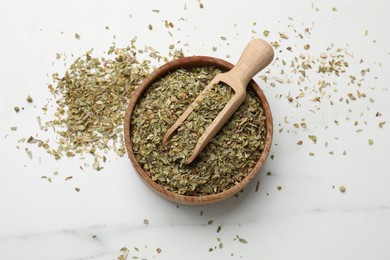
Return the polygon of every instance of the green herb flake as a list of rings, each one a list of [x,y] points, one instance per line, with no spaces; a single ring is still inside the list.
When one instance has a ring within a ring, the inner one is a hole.
[[[246,239],[242,238],[237,235],[236,234],[236,238],[233,240],[236,240],[237,239],[240,243],[247,244],[248,242]]]
[[[280,33],[279,31],[279,35],[282,39],[286,39],[286,41],[289,37],[284,33]]]
[[[340,192],[345,193],[346,192],[346,188],[344,186],[340,186],[339,188]]]
[[[149,220],[148,219],[144,219],[143,223],[146,225],[150,224],[149,223]]]
[[[17,127],[13,126],[15,127],[10,127],[10,130],[13,131],[17,131]]]
[[[375,142],[371,139],[369,139],[368,142],[369,145],[373,145],[374,143]]]
[[[25,150],[29,158],[32,159],[33,158],[31,150],[27,148],[25,148]]]
[[[31,136],[27,139],[27,143],[34,144],[32,143],[36,143],[39,141],[37,139]]]
[[[315,145],[317,141],[317,137],[314,135],[308,135],[308,138],[312,140]]]
[[[21,109],[17,106],[15,106],[14,109],[17,114],[20,110]]]
[[[117,260],[126,260],[128,256],[129,252],[128,248],[126,247],[122,247],[120,250],[121,254],[122,255],[118,256]]]
[[[28,103],[32,103],[33,101],[32,97],[29,95],[28,95],[26,99],[26,100]]]
[[[97,171],[99,171],[103,168],[101,167],[100,166],[99,160],[95,157],[93,165],[93,169]]]
[[[271,31],[265,30],[264,29],[263,34],[266,38],[267,37],[269,36],[270,32]]]
[[[77,33],[75,33],[75,39],[80,40],[81,38],[79,34]]]
[[[215,232],[219,233],[221,231],[222,227],[221,225],[217,227],[217,231]]]
[[[248,243],[246,239],[240,238],[238,239],[240,243],[247,244]]]

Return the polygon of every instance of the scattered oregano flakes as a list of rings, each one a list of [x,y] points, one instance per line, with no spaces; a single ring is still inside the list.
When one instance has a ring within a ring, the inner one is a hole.
[[[149,73],[149,61],[138,62],[135,57],[136,50],[133,44],[129,47],[123,48],[110,47],[107,58],[101,58],[93,57],[92,50],[86,52],[83,56],[76,58],[62,77],[57,73],[53,73],[54,86],[50,85],[49,89],[56,98],[57,107],[54,120],[46,123],[46,127],[52,126],[61,129],[56,131],[59,136],[58,147],[50,149],[47,145],[46,150],[58,160],[64,155],[71,157],[77,154],[89,153],[96,155],[96,150],[113,149],[119,156],[123,156],[125,152],[123,140],[123,125],[124,113],[132,93]],[[93,169],[97,170],[102,169],[95,160]],[[119,142],[119,147],[115,146]]]
[[[127,247],[124,247],[120,249],[121,254],[116,258],[119,260],[126,260],[129,253],[129,251]]]
[[[238,240],[240,243],[247,244],[248,242],[246,239],[242,238],[238,235],[236,235],[236,236],[233,240],[233,241]]]

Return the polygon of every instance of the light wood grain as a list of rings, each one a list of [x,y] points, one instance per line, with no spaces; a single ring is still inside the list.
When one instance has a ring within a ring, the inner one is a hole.
[[[220,193],[206,196],[191,196],[181,195],[167,190],[152,180],[148,172],[144,171],[138,162],[133,152],[131,138],[131,118],[134,110],[138,102],[146,90],[151,84],[167,74],[181,68],[189,68],[207,66],[214,66],[224,71],[232,69],[233,65],[223,60],[215,58],[203,56],[194,56],[192,57],[187,57],[175,60],[160,67],[147,77],[141,86],[136,89],[129,103],[125,116],[125,127],[124,132],[126,149],[131,162],[142,181],[155,192],[162,197],[179,204],[198,205],[202,205],[217,202],[232,196],[241,190],[256,176],[267,157],[271,146],[273,130],[271,109],[263,92],[255,82],[251,80],[248,85],[259,99],[266,118],[265,121],[266,135],[264,148],[254,167],[248,175],[248,176],[231,188]]]
[[[246,46],[238,62],[230,71],[216,75],[194,101],[170,128],[165,135],[163,139],[163,144],[166,145],[179,127],[191,113],[198,103],[202,101],[210,89],[217,83],[222,82],[230,86],[235,92],[233,96],[217,116],[207,128],[199,139],[191,155],[185,162],[187,164],[191,163],[201,152],[246,99],[246,88],[249,82],[253,77],[255,75],[267,66],[272,60],[274,56],[273,48],[266,41],[259,39],[253,39]]]

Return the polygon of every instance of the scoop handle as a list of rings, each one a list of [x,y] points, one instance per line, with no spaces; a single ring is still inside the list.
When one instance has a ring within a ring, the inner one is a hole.
[[[239,60],[232,70],[228,72],[230,75],[235,77],[242,85],[242,86],[246,87],[251,79],[259,72],[267,66],[268,66],[273,59],[274,55],[273,49],[271,45],[265,41],[261,39],[253,39],[248,43],[243,52]]]

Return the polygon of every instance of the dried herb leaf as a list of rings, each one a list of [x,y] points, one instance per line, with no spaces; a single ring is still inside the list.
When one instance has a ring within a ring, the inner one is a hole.
[[[283,39],[288,39],[288,36],[286,34],[282,33],[279,32],[280,37]]]
[[[27,143],[37,143],[38,141],[38,140],[31,136],[27,139]]]
[[[26,153],[27,153],[29,158],[32,159],[32,154],[31,150],[30,150],[27,148],[25,148]]]
[[[236,238],[240,243],[247,244],[248,242],[246,239],[242,238],[237,235],[236,234]]]
[[[217,231],[215,232],[219,233],[221,231],[222,227],[223,226],[218,226],[217,229]]]
[[[121,254],[120,257],[119,255],[117,259],[120,260],[126,260],[129,252],[128,248],[124,247],[120,249]]]
[[[317,141],[317,137],[314,135],[308,135],[309,139],[311,139],[313,142],[314,143],[318,142]]]

